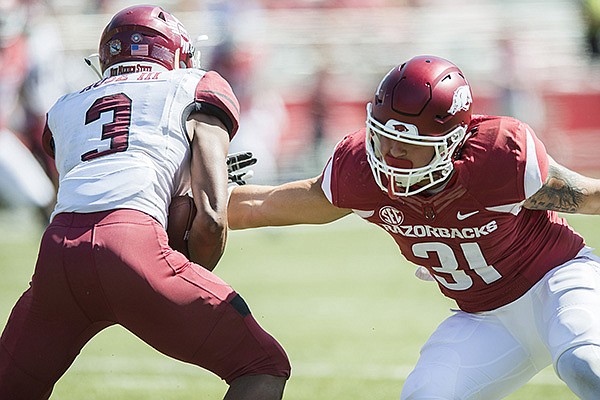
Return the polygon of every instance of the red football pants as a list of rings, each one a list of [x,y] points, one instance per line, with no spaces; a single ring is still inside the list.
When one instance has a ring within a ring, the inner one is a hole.
[[[120,324],[160,352],[177,359],[203,367],[229,382],[243,375],[266,374],[289,378],[290,366],[283,348],[255,321],[243,299],[228,285],[211,272],[189,261],[181,254],[170,249],[165,231],[157,221],[143,213],[131,209],[87,214],[68,213],[57,215],[45,231],[30,288],[22,295],[13,309],[0,341],[0,399],[45,399],[49,396],[55,383],[69,367],[87,341],[104,328],[114,324]]]

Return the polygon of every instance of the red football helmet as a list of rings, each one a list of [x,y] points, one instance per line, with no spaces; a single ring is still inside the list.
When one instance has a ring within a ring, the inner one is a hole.
[[[431,56],[417,56],[391,70],[379,84],[373,102],[367,105],[366,138],[367,157],[376,181],[382,190],[392,197],[412,195],[421,192],[446,180],[453,170],[452,158],[458,147],[464,141],[467,126],[470,122],[472,98],[470,87],[463,74],[457,66],[442,58]],[[436,152],[428,165],[417,168],[400,168],[388,164],[380,149],[380,136],[410,144],[433,147]]]
[[[177,18],[158,6],[139,5],[126,8],[115,14],[102,33],[99,46],[99,60],[102,72],[105,77],[124,73],[144,71],[169,70],[180,68],[199,68],[199,61],[186,29]]]

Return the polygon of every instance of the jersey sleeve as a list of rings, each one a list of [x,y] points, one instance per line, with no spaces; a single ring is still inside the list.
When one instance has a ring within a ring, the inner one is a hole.
[[[215,71],[208,71],[201,79],[197,85],[195,94],[196,110],[200,112],[215,116],[221,120],[228,130],[230,141],[235,135],[239,127],[240,108],[238,100],[228,82]]]
[[[322,174],[322,189],[329,201],[334,205],[339,207],[343,207],[340,203],[340,188],[343,193],[344,184],[340,178],[342,173],[344,164],[347,162],[352,145],[352,135],[348,135],[336,144],[332,155],[329,159]]]
[[[330,203],[334,204],[333,199],[331,184],[332,164],[332,158],[330,157],[327,163],[321,176],[321,188],[326,197]]]
[[[55,146],[54,141],[51,130],[48,125],[48,117],[46,114],[46,119],[44,128],[42,136],[42,146],[44,151],[47,155],[53,159],[55,158]]]
[[[527,146],[527,157],[525,162],[524,179],[523,187],[524,189],[524,200],[530,197],[534,194],[541,188],[548,176],[549,160],[545,147],[530,127],[526,126]]]
[[[476,192],[482,203],[487,206],[499,206],[520,203],[538,191],[542,186],[548,174],[548,156],[544,145],[535,134],[532,128],[526,124],[515,119],[503,117],[498,119],[484,121],[479,124],[476,135],[468,141],[460,167],[465,173],[461,174],[466,187],[470,187],[472,193]]]
[[[373,201],[381,192],[372,178],[372,174],[366,156],[364,142],[365,134],[364,129],[348,135],[341,140],[335,147],[333,154],[328,161],[322,175],[322,189],[326,196],[332,204],[338,207],[362,210],[371,207]]]

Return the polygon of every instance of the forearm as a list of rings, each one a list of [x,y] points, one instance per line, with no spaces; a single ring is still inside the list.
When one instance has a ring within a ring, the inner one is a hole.
[[[525,201],[524,206],[529,209],[544,210],[550,210],[568,213],[591,214],[600,215],[600,180],[581,175],[557,164],[553,161],[550,167],[548,179],[541,189],[534,195]]]
[[[205,188],[213,188],[217,185],[212,183],[202,187],[197,187],[192,185],[197,212],[192,225],[188,245],[191,260],[212,271],[223,254],[225,248],[227,236],[227,221],[226,206],[227,198],[225,186],[224,177],[221,177],[215,180],[221,183],[220,186],[211,191]],[[204,180],[213,182],[212,174],[207,172],[204,176]],[[221,175],[221,171],[217,171],[217,175]]]
[[[269,186],[247,185],[236,187],[232,193],[228,205],[228,224],[231,229],[242,229],[266,226],[281,226],[301,224],[322,224],[334,221],[350,213],[351,211],[333,206],[327,199],[322,192],[318,178],[304,180],[286,183],[279,186]]]
[[[191,185],[194,203],[196,207],[196,215],[192,224],[188,245],[191,260],[210,270],[214,268],[221,257],[225,248],[227,231],[227,179],[226,159],[229,142],[229,138],[226,130],[222,123],[215,117],[208,115],[195,113],[187,122],[188,131],[194,131],[191,147]]]
[[[283,190],[275,186],[244,185],[244,186],[235,187],[229,199],[228,214],[228,224],[230,229],[242,229],[269,226],[281,226],[302,223],[288,205],[292,203],[288,198],[293,192]]]
[[[190,256],[190,260],[199,264],[211,271],[215,268],[225,249],[227,234],[227,216],[226,211],[227,203],[226,184],[223,177],[215,179],[212,172],[207,171],[203,176],[203,179],[195,181],[192,185],[192,190],[194,194],[194,203],[196,207],[196,213],[190,231],[188,242],[188,249]],[[211,182],[215,180],[220,183],[219,187],[214,183],[207,184],[203,186],[196,186],[198,181]],[[221,175],[220,171],[217,171],[216,176]],[[208,188],[214,188],[210,191]]]
[[[579,180],[582,199],[579,206],[575,212],[582,214],[600,215],[600,180],[579,175]]]
[[[190,256],[190,260],[198,264],[211,271],[215,268],[225,249],[227,234],[227,230],[224,224],[211,224],[208,227],[206,223],[194,221],[188,242],[188,248]]]

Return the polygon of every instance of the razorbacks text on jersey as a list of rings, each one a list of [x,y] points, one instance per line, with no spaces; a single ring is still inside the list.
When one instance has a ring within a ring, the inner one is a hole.
[[[145,72],[120,75],[103,79],[79,91],[61,97],[48,113],[44,135],[45,143],[53,140],[53,149],[59,176],[59,188],[56,207],[51,218],[62,212],[88,213],[107,210],[128,208],[145,212],[158,220],[162,225],[166,225],[167,207],[172,197],[186,193],[190,188],[190,141],[184,125],[191,112],[198,110],[219,117],[229,130],[231,140],[239,126],[239,104],[229,85],[219,74],[195,69],[179,69],[165,72]],[[72,114],[79,114],[82,118],[72,118]],[[155,86],[152,91],[147,88],[149,84]]]
[[[566,221],[553,211],[534,211],[522,208],[524,200],[535,193],[542,185],[548,173],[548,158],[545,148],[528,125],[508,117],[475,116],[468,129],[471,133],[454,162],[455,171],[444,189],[433,195],[422,194],[392,199],[376,185],[366,157],[364,129],[348,135],[338,144],[323,173],[323,191],[333,205],[354,210],[359,216],[383,228],[394,238],[402,253],[409,261],[425,267],[436,280],[443,294],[455,300],[463,311],[476,312],[494,309],[518,299],[551,269],[575,257],[584,244],[583,238],[569,227]]]

